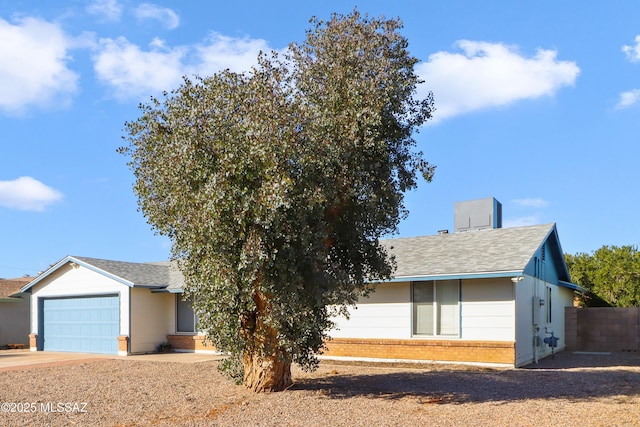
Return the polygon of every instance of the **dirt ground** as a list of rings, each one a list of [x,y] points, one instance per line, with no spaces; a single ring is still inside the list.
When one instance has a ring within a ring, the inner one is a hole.
[[[235,384],[217,371],[217,362],[204,362],[188,364],[151,361],[99,360],[68,365],[0,372],[0,425],[59,426],[77,425],[100,426],[245,426],[393,426],[416,425],[452,426],[464,425],[519,426],[640,426],[640,355],[636,353],[615,353],[608,355],[577,354],[562,352],[535,365],[520,369],[493,369],[485,367],[441,364],[342,364],[323,362],[317,371],[309,373],[294,369],[295,385],[283,393],[255,394]]]

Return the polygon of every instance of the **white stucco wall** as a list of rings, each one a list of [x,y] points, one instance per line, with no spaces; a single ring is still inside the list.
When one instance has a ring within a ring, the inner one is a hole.
[[[459,337],[431,337],[419,336],[414,339],[457,339],[513,342],[515,338],[515,310],[513,285],[509,278],[463,280],[461,287],[460,315],[461,325]],[[411,287],[410,282],[380,284],[369,297],[360,299],[355,309],[350,309],[350,319],[338,318],[332,319],[338,324],[338,329],[330,331],[330,335],[335,338],[366,338],[407,339],[412,338],[412,320]]]
[[[557,286],[550,286],[553,292],[552,313],[552,324],[546,324],[549,332],[553,331],[555,336],[559,338],[557,350],[562,350],[566,347],[565,326],[565,316],[564,312],[565,307],[572,307],[573,305],[574,291],[565,287]],[[549,348],[547,352],[551,352]]]
[[[31,333],[38,333],[38,299],[46,297],[66,297],[117,294],[120,298],[120,335],[130,335],[129,311],[130,295],[128,286],[82,266],[73,267],[68,264],[61,267],[32,288],[31,309]]]
[[[572,306],[573,302],[573,291],[569,289],[549,283],[531,276],[525,275],[523,280],[516,285],[516,303],[518,314],[516,325],[516,366],[523,366],[531,363],[538,359],[550,355],[552,351],[549,346],[540,341],[549,336],[552,331],[559,339],[556,351],[562,350],[565,346],[564,331],[565,327],[564,318],[564,308]],[[547,322],[547,310],[548,302],[547,288],[551,290],[551,323]],[[543,305],[539,304],[540,299],[544,300]],[[533,340],[536,335],[539,339]]]
[[[515,309],[513,284],[509,278],[496,278],[492,279],[478,279],[462,280],[461,301],[461,338],[467,340],[506,341],[511,342],[515,340]]]
[[[534,356],[534,345],[533,312],[534,296],[540,292],[534,285],[535,279],[531,276],[525,275],[522,281],[515,284],[516,304],[516,308],[518,315],[516,322],[516,365],[519,366],[533,360]],[[538,315],[542,314],[539,309]]]
[[[329,333],[333,338],[371,338],[404,339],[411,337],[411,315],[410,292],[410,283],[404,283],[388,283],[377,285],[376,290],[366,298],[360,298],[356,308],[350,308],[350,319],[340,318],[333,319],[339,327]]]
[[[158,344],[163,343],[167,341],[166,335],[172,332],[168,327],[166,316],[171,312],[174,305],[174,297],[172,294],[160,293],[151,293],[149,289],[137,288],[131,289],[131,319],[130,352],[135,353],[151,352],[155,350]]]

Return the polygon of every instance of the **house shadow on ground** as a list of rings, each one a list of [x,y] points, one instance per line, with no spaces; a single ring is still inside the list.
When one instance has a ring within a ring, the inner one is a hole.
[[[609,356],[599,355],[578,355],[568,352],[562,352],[551,358],[542,359],[540,363],[517,369],[496,369],[439,365],[427,365],[416,368],[399,367],[395,369],[365,366],[334,365],[324,377],[300,380],[291,390],[314,391],[334,400],[355,397],[392,400],[414,397],[423,403],[446,404],[497,402],[507,402],[535,399],[563,399],[571,401],[584,401],[600,397],[629,396],[640,396],[640,355],[636,353],[613,353]]]

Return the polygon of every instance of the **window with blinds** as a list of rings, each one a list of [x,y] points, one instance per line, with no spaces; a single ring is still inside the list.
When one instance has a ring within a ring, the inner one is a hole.
[[[459,280],[446,280],[442,281],[435,281],[413,282],[412,287],[413,321],[413,335],[438,336],[459,336],[459,303],[460,287]]]

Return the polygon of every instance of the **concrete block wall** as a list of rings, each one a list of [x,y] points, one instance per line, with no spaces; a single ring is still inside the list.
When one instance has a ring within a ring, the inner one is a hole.
[[[574,307],[565,307],[565,341],[566,349],[574,351],[578,349],[578,335],[577,318],[577,314],[578,308]]]
[[[565,329],[567,349],[575,351],[640,351],[640,308],[636,307],[628,308],[606,307],[578,308],[569,307],[565,309]]]

